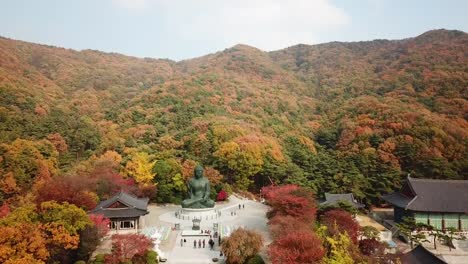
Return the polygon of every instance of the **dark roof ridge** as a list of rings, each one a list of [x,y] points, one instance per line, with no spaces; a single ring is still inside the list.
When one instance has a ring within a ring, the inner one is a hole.
[[[135,195],[131,193],[125,192],[122,190],[121,189],[120,193],[134,198],[137,199],[145,199],[143,198],[139,198]]]
[[[405,208],[407,210],[409,207],[418,197],[416,194],[410,202],[409,201]],[[408,198],[410,198],[409,196]]]
[[[416,250],[421,250],[436,258],[438,260],[444,263],[447,263],[444,259],[438,256],[423,246],[423,245],[420,244],[418,245],[413,249],[405,254],[405,255],[412,252]]]
[[[124,198],[124,195],[129,195],[121,190],[117,195],[115,195],[117,199],[113,202],[117,202],[118,201],[124,204],[128,207],[133,208],[135,208],[135,205],[131,204],[130,204],[126,201],[123,199],[120,198]]]
[[[468,180],[463,180],[445,179],[438,179],[420,178],[415,178],[408,176],[408,180],[412,181],[427,182],[446,182],[463,183],[468,183]]]

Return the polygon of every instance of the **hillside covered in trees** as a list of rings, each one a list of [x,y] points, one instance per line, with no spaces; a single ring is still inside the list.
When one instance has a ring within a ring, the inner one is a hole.
[[[191,176],[195,164],[200,163],[206,168],[205,173],[214,185],[213,196],[222,189],[257,192],[271,182],[296,184],[310,189],[320,197],[326,192],[350,192],[367,204],[380,204],[379,196],[399,187],[400,180],[410,173],[414,177],[449,179],[468,179],[467,137],[468,133],[468,34],[459,31],[434,30],[413,38],[401,40],[379,40],[349,43],[336,42],[317,45],[299,45],[267,53],[242,44],[204,57],[177,62],[168,60],[137,58],[91,50],[77,51],[0,38],[0,203],[13,207],[32,201],[39,205],[49,200],[66,201],[86,209],[93,207],[97,201],[124,187],[139,195],[149,195],[156,202],[180,202],[185,192],[185,180]]]

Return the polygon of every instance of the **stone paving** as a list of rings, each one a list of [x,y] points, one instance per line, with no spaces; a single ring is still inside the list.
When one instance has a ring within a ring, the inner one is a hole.
[[[183,220],[179,219],[175,216],[175,212],[180,209],[180,206],[172,205],[161,206],[149,205],[148,209],[150,213],[145,216],[145,220],[146,226],[168,226],[172,228],[179,222],[182,229],[180,230],[172,230],[167,240],[160,243],[160,250],[163,252],[168,264],[182,264],[189,263],[198,264],[213,263],[212,258],[216,257],[221,259],[217,263],[224,263],[223,259],[219,257],[220,253],[216,238],[215,247],[213,251],[209,249],[208,243],[209,237],[206,238],[206,244],[205,248],[193,248],[193,240],[201,238],[189,237],[184,237],[187,241],[182,247],[180,244],[182,230],[191,230],[192,224],[191,220]],[[221,204],[217,204],[215,208],[221,211],[221,219],[203,219],[200,225],[203,230],[212,230],[214,222],[219,224],[220,229],[233,230],[238,227],[243,227],[257,231],[265,238],[265,245],[271,243],[271,238],[268,231],[266,214],[268,207],[263,204],[258,202],[240,198],[235,196],[230,196],[229,201]],[[261,253],[262,257],[266,255],[266,247],[264,247]],[[238,204],[243,204],[245,209],[239,209]]]

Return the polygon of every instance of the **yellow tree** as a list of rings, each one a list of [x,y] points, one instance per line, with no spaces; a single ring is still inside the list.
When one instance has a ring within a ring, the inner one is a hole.
[[[0,144],[0,160],[2,161],[0,165],[0,180],[2,183],[2,188],[8,191],[13,189],[20,192],[30,189],[38,177],[55,174],[57,171],[57,161],[58,153],[53,145],[47,140],[34,141],[21,139],[17,139],[10,144]],[[8,188],[6,188],[6,183],[10,184]],[[14,185],[12,180],[14,177]]]
[[[279,162],[284,162],[284,157],[280,145],[272,138],[252,133],[252,134],[240,136],[230,141],[222,143],[214,154],[215,157],[219,160],[221,165],[227,167],[227,174],[228,178],[234,176],[236,186],[239,188],[244,190],[248,188],[253,181],[251,178],[261,170],[264,163],[264,158],[268,156]]]
[[[150,157],[147,153],[143,152],[138,152],[133,154],[131,160],[128,161],[125,167],[125,174],[130,177],[131,177],[138,183],[147,184],[151,183],[155,175],[152,171],[154,164],[155,166],[155,161],[151,161]]]
[[[233,175],[227,175],[230,176],[234,176],[237,187],[244,190],[248,188],[252,182],[251,177],[260,171],[263,164],[263,156],[259,146],[252,144],[242,144],[242,149],[240,144],[232,141],[222,143],[218,151],[214,152],[215,157],[231,171]]]

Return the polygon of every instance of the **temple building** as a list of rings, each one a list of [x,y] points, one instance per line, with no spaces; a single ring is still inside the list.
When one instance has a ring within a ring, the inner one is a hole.
[[[144,215],[149,214],[147,207],[149,198],[143,198],[141,199],[121,191],[110,198],[99,203],[95,209],[90,212],[92,214],[101,214],[110,219],[111,229],[116,231],[121,230],[135,231],[144,228]]]
[[[417,223],[421,223],[428,224],[442,230],[447,228],[452,227],[460,231],[468,231],[468,180],[443,180],[421,179],[412,178],[408,176],[407,181],[398,192],[389,194],[382,197],[384,200],[393,205],[394,209],[394,220],[397,224],[402,221],[403,217],[414,217]]]
[[[410,251],[402,255],[400,258],[402,264],[447,264],[447,262],[434,254],[421,245],[419,245]]]
[[[329,193],[325,193],[325,200],[320,202],[321,207],[322,206],[336,206],[341,202],[345,202],[351,205],[357,209],[363,208],[365,206],[364,205],[358,202],[354,197],[352,193],[336,194]]]

